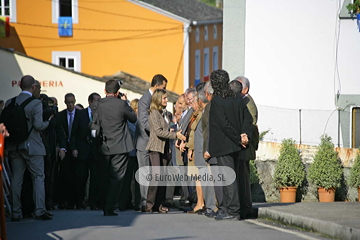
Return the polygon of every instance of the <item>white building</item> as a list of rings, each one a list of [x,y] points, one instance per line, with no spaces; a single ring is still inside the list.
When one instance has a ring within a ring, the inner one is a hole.
[[[132,75],[126,73],[120,72],[111,76],[100,78],[83,74],[27,56],[23,54],[14,52],[10,50],[0,48],[0,99],[6,100],[18,95],[21,91],[19,86],[20,80],[23,75],[31,75],[40,82],[42,87],[41,92],[51,97],[56,97],[58,101],[59,110],[65,109],[64,98],[65,94],[72,93],[76,96],[76,103],[81,103],[84,107],[88,107],[88,96],[95,91],[104,97],[105,82],[111,78],[122,80],[124,83],[119,91],[126,93],[129,100],[136,98],[139,99],[150,86],[150,83],[140,79]],[[176,100],[176,94],[169,92],[169,101],[167,109],[172,112],[173,106],[172,102]]]
[[[360,54],[360,35],[356,21],[347,11],[346,6],[351,0],[311,0],[297,1],[289,0],[257,1],[235,0],[224,0],[224,21],[223,68],[229,72],[231,78],[241,75],[248,77],[251,83],[250,92],[259,108],[259,119],[258,124],[261,132],[270,129],[264,140],[280,142],[283,138],[293,137],[298,143],[309,144],[317,144],[321,135],[325,132],[332,137],[336,146],[351,147],[360,147],[360,134],[356,134],[360,129],[360,117],[359,113],[360,101],[360,78],[357,59]]]

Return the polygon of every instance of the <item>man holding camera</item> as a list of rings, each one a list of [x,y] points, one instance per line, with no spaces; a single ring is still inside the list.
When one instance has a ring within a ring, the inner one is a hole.
[[[118,214],[114,212],[114,206],[118,199],[127,166],[129,152],[134,149],[133,142],[127,125],[127,121],[135,123],[137,119],[136,114],[126,101],[118,98],[119,94],[120,84],[115,80],[108,80],[105,85],[105,91],[106,97],[94,102],[91,106],[93,113],[93,122],[100,125],[101,133],[100,135],[102,139],[100,150],[103,156],[103,174],[104,174],[101,198],[101,206],[104,212],[104,216],[115,216]]]
[[[20,142],[19,144],[15,143],[15,139],[7,142],[6,149],[9,153],[9,157],[12,167],[11,191],[12,205],[12,221],[18,221],[22,218],[21,201],[21,192],[25,169],[28,168],[32,176],[34,193],[33,196],[35,204],[35,209],[34,213],[36,219],[45,220],[52,220],[51,213],[46,212],[45,205],[44,176],[44,164],[45,148],[41,138],[40,132],[48,127],[49,123],[48,121],[43,121],[42,110],[42,104],[40,100],[34,98],[39,98],[41,86],[32,76],[26,75],[21,78],[20,86],[22,91],[15,99],[16,104],[22,105],[24,102],[28,103],[23,107],[27,120],[28,136],[25,141]],[[0,121],[12,121],[17,119],[10,119],[11,115],[3,114],[7,111],[5,108]],[[12,105],[12,99],[10,99],[6,102],[6,106]],[[12,134],[10,130],[10,136]]]

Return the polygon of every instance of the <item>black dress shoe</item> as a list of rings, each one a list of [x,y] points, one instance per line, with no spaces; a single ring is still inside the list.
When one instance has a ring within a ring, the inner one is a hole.
[[[141,212],[146,212],[146,207],[144,206],[141,207]]]
[[[163,204],[162,202],[162,206],[163,206],[167,208],[173,208],[174,207],[173,204],[172,204],[168,202],[164,202]]]
[[[50,216],[45,212],[45,213],[39,216],[35,216],[35,219],[42,220],[52,220],[52,217]]]
[[[72,204],[66,206],[67,211],[68,210],[72,210],[76,209],[76,206],[74,205],[70,205]]]
[[[239,217],[237,216],[235,216],[227,214],[218,214],[215,218],[215,220],[231,220],[236,221],[234,220],[239,220]]]
[[[252,217],[253,219],[252,214],[244,214],[246,215],[241,215],[240,218],[242,220],[248,219],[252,219]]]
[[[20,217],[11,217],[11,222],[19,222],[20,221]]]
[[[115,212],[104,212],[104,216],[117,216],[119,215]]]
[[[205,213],[205,217],[206,216],[210,218],[215,218],[217,216],[217,212],[214,212],[213,210],[209,213]]]
[[[58,209],[66,209],[67,208],[67,204],[65,203],[61,204],[58,205]]]
[[[44,213],[52,217],[54,216],[54,214],[50,212],[47,211]]]

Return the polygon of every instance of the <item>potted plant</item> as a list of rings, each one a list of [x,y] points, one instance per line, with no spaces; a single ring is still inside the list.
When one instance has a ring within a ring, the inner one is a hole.
[[[350,174],[348,180],[348,184],[350,187],[354,187],[358,189],[358,200],[360,203],[360,151],[359,151],[355,160],[354,164],[350,170]]]
[[[347,5],[346,7],[351,14],[354,15],[354,14],[358,15],[360,12],[360,0],[354,0],[354,2]]]
[[[280,192],[280,198],[281,202],[295,202],[297,189],[303,182],[305,178],[305,174],[304,165],[301,160],[298,150],[295,146],[295,140],[291,139],[283,139],[280,149],[280,153],[277,165],[276,164],[274,177],[275,185],[279,188]],[[286,195],[290,194],[290,196]]]
[[[310,181],[318,187],[319,198],[320,202],[334,202],[335,198],[335,191],[337,187],[340,187],[340,183],[343,172],[340,162],[337,157],[337,153],[334,148],[334,145],[331,140],[331,137],[325,134],[320,138],[321,142],[318,150],[314,157],[314,162],[310,165],[308,177]]]

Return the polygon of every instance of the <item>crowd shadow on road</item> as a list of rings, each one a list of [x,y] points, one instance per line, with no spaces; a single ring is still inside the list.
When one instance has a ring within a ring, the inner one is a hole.
[[[120,228],[129,227],[133,225],[136,218],[142,214],[134,211],[118,212],[119,216],[103,216],[103,211],[79,210],[55,210],[51,212],[54,214],[53,220],[42,221],[31,218],[22,219],[20,222],[12,222],[8,218],[6,222],[7,239],[11,240],[16,239],[36,239],[40,240],[61,239],[67,239],[62,237],[66,232],[73,231],[78,231],[80,235],[84,232],[89,235],[93,231],[99,231],[101,227],[105,229],[112,228]]]

